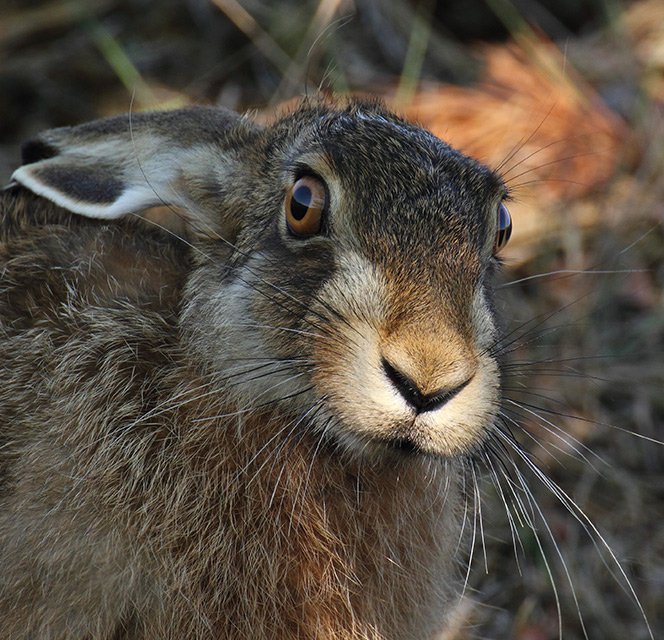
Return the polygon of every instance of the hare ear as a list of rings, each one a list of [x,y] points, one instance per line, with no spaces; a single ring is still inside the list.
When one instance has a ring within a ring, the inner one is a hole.
[[[158,205],[180,207],[194,228],[223,231],[224,221],[214,219],[212,194],[220,192],[218,183],[237,161],[237,149],[226,148],[227,132],[243,128],[249,134],[255,127],[234,113],[223,109],[203,107],[191,107],[173,111],[125,115],[96,121],[82,125],[51,130],[24,144],[22,151],[24,164],[14,172],[11,179],[32,191],[75,213],[92,218],[114,219]],[[237,146],[242,136],[232,135],[233,144]]]

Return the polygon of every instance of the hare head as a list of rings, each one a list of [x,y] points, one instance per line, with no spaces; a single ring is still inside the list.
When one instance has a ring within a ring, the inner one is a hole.
[[[504,203],[506,188],[496,175],[419,127],[399,119],[374,103],[352,102],[340,108],[312,102],[264,128],[225,110],[197,107],[172,112],[139,114],[50,131],[24,146],[24,164],[12,178],[30,190],[84,217],[109,219],[138,214],[155,205],[169,205],[184,218],[195,262],[186,285],[180,325],[188,351],[200,365],[224,383],[234,403],[246,411],[270,404],[291,415],[308,415],[304,425],[329,443],[350,454],[380,456],[392,450],[448,457],[468,454],[484,440],[499,406],[499,369],[491,348],[497,338],[491,291],[497,252],[509,237],[510,221]]]

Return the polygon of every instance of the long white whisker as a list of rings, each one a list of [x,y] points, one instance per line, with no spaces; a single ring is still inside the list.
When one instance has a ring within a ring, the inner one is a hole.
[[[646,273],[650,270],[644,269],[603,270],[583,269],[561,269],[552,271],[540,273],[514,280],[497,286],[496,289],[506,288],[512,286],[525,282],[557,275],[581,275],[614,274]]]
[[[600,552],[600,557],[604,558],[601,549],[605,549],[619,573],[632,599],[637,606],[647,628],[650,639],[655,640],[649,621],[642,604],[625,570],[609,544],[588,516],[562,488],[545,475],[539,467],[517,446],[499,430],[495,430],[499,437],[503,438],[524,462],[533,474],[559,501],[587,532],[589,538]],[[515,471],[521,476],[520,471],[515,467]],[[534,506],[539,509],[536,503]]]
[[[590,454],[600,462],[608,466],[608,463],[599,455],[577,438],[566,433],[562,429],[533,410],[516,402],[509,399],[505,399],[506,403],[513,405],[535,418],[541,428],[565,445],[569,446],[571,441],[574,446],[572,446],[573,453],[564,448],[552,443],[548,443],[558,451],[563,454],[571,457],[578,456],[590,466],[594,470],[599,472],[595,465],[583,451],[584,450]],[[504,414],[502,415],[518,426],[518,423]],[[523,432],[532,437],[525,428]],[[565,433],[565,436],[561,435]]]
[[[469,553],[468,563],[461,592],[461,597],[465,596],[469,583],[471,570],[473,563],[476,542],[477,524],[477,512],[474,504],[473,503],[472,516],[472,522],[473,522],[471,539]],[[466,479],[469,479],[467,473],[463,473],[464,483],[465,508],[464,515],[464,525],[465,525],[468,509],[469,493],[465,487]],[[473,502],[477,498],[473,488],[472,494],[473,498]]]
[[[479,484],[477,478],[475,464],[471,464],[471,469],[473,477],[473,486],[475,494],[475,503],[479,522],[480,534],[480,538],[482,547],[484,563],[485,573],[488,574],[488,562],[485,538],[484,529],[482,509],[482,503]]]

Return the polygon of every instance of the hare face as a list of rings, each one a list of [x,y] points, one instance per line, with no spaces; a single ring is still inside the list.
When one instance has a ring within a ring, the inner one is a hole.
[[[267,406],[297,417],[297,429],[311,430],[348,451],[380,455],[390,449],[448,457],[466,454],[481,442],[498,409],[499,369],[492,352],[495,331],[490,292],[495,250],[503,206],[505,188],[495,174],[420,128],[402,121],[375,105],[351,102],[345,109],[309,104],[262,130],[236,115],[216,109],[189,109],[178,112],[135,116],[130,130],[121,118],[50,132],[26,147],[30,163],[17,171],[14,179],[78,214],[112,219],[163,202],[180,208],[191,232],[194,267],[188,275],[179,323],[187,352],[216,378],[220,395],[228,399],[229,411],[240,414]]]
[[[336,154],[339,205],[332,211],[330,227],[343,238],[336,249],[333,276],[320,288],[318,314],[326,307],[337,311],[328,322],[336,337],[318,342],[315,348],[315,384],[327,397],[332,417],[328,429],[348,446],[375,451],[378,445],[447,456],[468,452],[481,441],[497,410],[499,382],[498,366],[489,353],[496,331],[487,298],[486,280],[491,258],[485,248],[493,233],[491,208],[500,197],[500,186],[495,177],[426,134],[376,116],[365,116],[347,132],[341,124],[337,148],[351,150]],[[379,187],[363,190],[371,175],[362,167],[374,167]],[[381,176],[382,167],[391,166],[391,172]]]
[[[242,411],[273,403],[308,420],[297,428],[313,429],[349,452],[381,455],[392,449],[449,457],[467,453],[481,442],[499,407],[499,368],[490,350],[496,336],[489,286],[495,261],[492,252],[496,230],[496,214],[505,190],[495,175],[420,129],[379,113],[359,111],[334,115],[316,123],[302,122],[302,113],[277,126],[289,131],[288,143],[262,148],[258,155],[273,181],[238,174],[252,222],[237,233],[237,251],[229,263],[213,263],[193,279],[191,315],[184,325],[197,328],[191,344],[206,344],[204,356],[227,381]],[[303,189],[305,202],[298,204],[303,222],[291,222],[294,187]],[[295,232],[291,226],[305,224],[311,214],[315,220],[313,231]],[[310,215],[307,198],[317,199]]]

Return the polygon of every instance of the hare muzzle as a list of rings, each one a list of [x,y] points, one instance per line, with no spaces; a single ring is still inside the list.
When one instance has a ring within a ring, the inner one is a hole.
[[[471,451],[481,443],[498,409],[499,397],[499,371],[496,362],[486,351],[495,336],[495,328],[481,292],[475,295],[472,325],[466,336],[444,319],[449,315],[440,303],[431,302],[422,314],[422,295],[404,305],[420,309],[420,314],[397,314],[403,321],[393,321],[394,309],[404,307],[403,291],[396,300],[386,277],[377,270],[357,257],[345,260],[346,270],[342,267],[321,292],[320,298],[339,311],[346,321],[330,322],[337,335],[335,340],[321,340],[317,350],[317,373],[315,380],[322,394],[326,395],[334,413],[341,416],[334,432],[350,449],[377,454],[393,447],[413,453],[417,452],[450,457]]]

